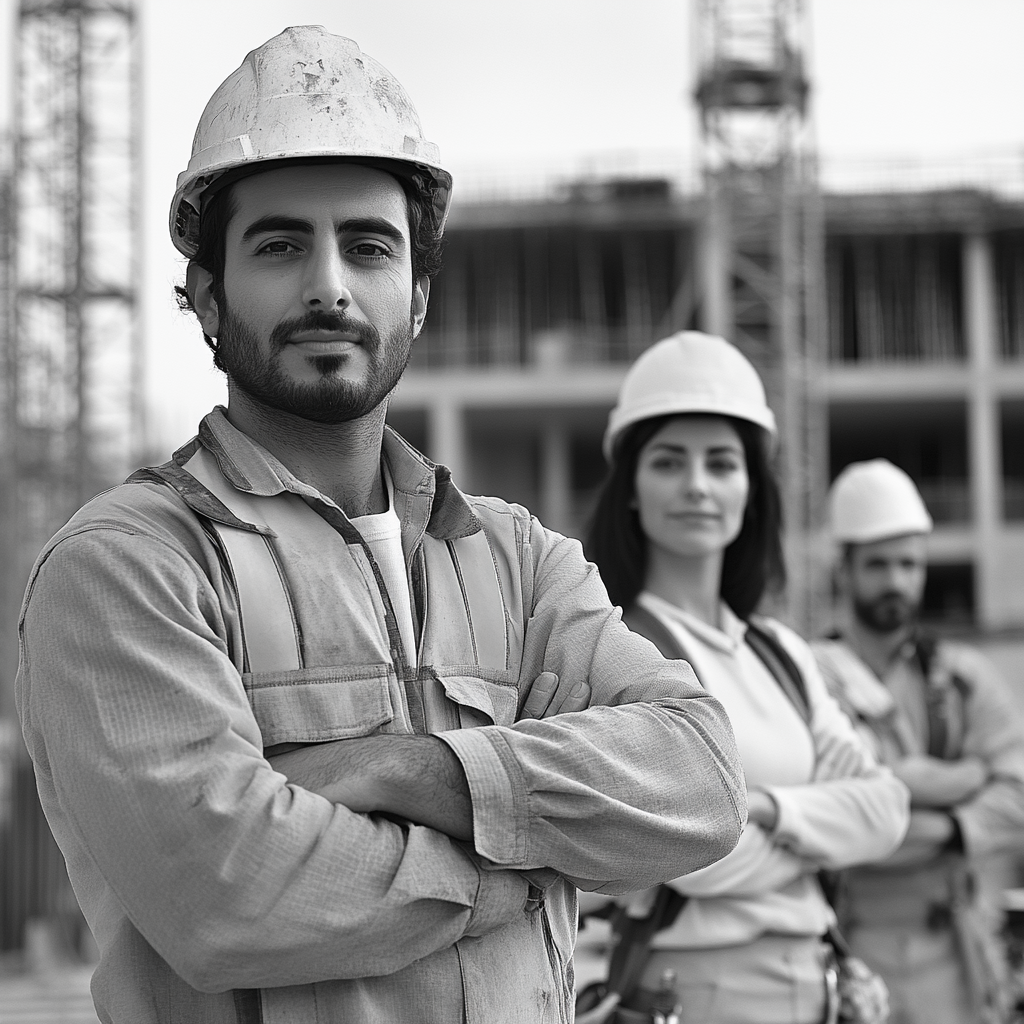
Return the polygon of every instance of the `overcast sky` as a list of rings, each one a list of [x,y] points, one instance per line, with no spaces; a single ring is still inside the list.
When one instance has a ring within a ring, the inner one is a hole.
[[[195,125],[210,94],[251,49],[289,24],[316,23],[352,38],[400,78],[418,107],[427,137],[439,144],[443,160],[458,180],[479,179],[487,171],[510,178],[516,169],[567,172],[635,152],[641,159],[693,159],[688,0],[522,0],[512,3],[465,0],[354,2],[331,0],[144,0],[142,10],[145,119],[145,313],[151,434],[158,446],[168,447],[187,439],[201,413],[223,396],[223,385],[211,367],[197,327],[177,313],[169,293],[184,271],[167,237],[167,210],[177,174],[187,163]],[[1024,0],[816,0],[811,5],[815,119],[819,149],[826,160],[914,156],[941,159],[1024,153]],[[0,43],[7,56],[16,3],[3,0],[7,12]],[[0,84],[1,109],[8,109],[9,83]]]

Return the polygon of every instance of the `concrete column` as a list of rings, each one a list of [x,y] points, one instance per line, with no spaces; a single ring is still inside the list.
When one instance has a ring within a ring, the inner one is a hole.
[[[543,423],[540,439],[540,496],[541,518],[545,526],[563,533],[572,529],[571,465],[570,436],[565,424],[553,419]]]
[[[976,231],[965,236],[963,253],[965,329],[970,375],[967,417],[970,486],[975,546],[975,598],[977,621],[984,629],[1001,625],[998,594],[1000,525],[1001,521],[1001,446],[998,396],[994,388],[998,346],[995,283],[991,241],[988,235]]]
[[[432,460],[449,468],[455,481],[463,491],[474,492],[469,478],[464,409],[449,397],[442,394],[436,397],[427,410],[427,453]]]

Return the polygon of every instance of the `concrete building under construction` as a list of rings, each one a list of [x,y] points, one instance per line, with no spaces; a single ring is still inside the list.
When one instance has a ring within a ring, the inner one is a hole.
[[[809,383],[827,429],[823,485],[850,461],[883,455],[905,468],[918,483],[936,522],[927,605],[932,617],[986,630],[1024,629],[1024,287],[1024,204],[977,190],[826,195],[824,201],[824,329],[820,369]],[[445,271],[434,285],[430,319],[392,407],[391,420],[434,458],[450,465],[467,489],[521,500],[552,526],[579,535],[603,471],[600,436],[626,366],[646,345],[672,331],[703,325],[699,286],[704,198],[677,194],[665,179],[579,183],[546,200],[457,205],[450,221]]]

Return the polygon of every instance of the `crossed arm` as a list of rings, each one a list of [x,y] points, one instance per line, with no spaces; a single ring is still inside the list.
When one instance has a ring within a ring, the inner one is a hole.
[[[468,781],[461,763],[447,743],[433,736],[387,734],[322,743],[275,755],[268,760],[288,781],[359,813],[378,813],[428,826],[461,841],[473,840],[473,810]],[[571,688],[551,672],[542,672],[531,686],[521,718],[543,718],[587,708],[591,688],[583,682]]]
[[[988,779],[988,769],[982,760],[976,757],[965,757],[956,761],[947,761],[926,755],[910,755],[893,764],[893,772],[909,789],[911,796],[910,824],[903,842],[887,863],[893,866],[913,865],[932,859],[957,838],[960,829],[951,811],[981,791]]]

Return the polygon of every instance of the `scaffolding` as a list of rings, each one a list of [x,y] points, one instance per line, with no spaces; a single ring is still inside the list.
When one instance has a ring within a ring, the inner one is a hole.
[[[11,242],[6,267],[3,340],[5,459],[3,466],[5,582],[0,716],[11,716],[16,653],[14,621],[31,563],[44,543],[86,499],[128,474],[142,437],[141,339],[138,328],[140,92],[139,29],[133,0],[20,0],[15,33],[13,159],[7,206]],[[15,802],[15,822],[9,841],[34,847],[4,850],[6,863],[23,863],[25,870],[0,897],[5,941],[16,941],[28,917],[66,913],[72,906],[62,864],[43,823],[33,794]]]
[[[788,612],[804,629],[815,626],[813,611],[817,607],[812,536],[826,482],[827,453],[824,416],[817,399],[816,379],[824,348],[821,285],[823,258],[823,220],[817,187],[808,100],[805,11],[802,0],[695,0],[694,36],[696,77],[695,97],[699,110],[705,202],[701,243],[701,322],[705,330],[729,338],[749,356],[761,373],[780,423],[782,479],[786,517],[786,547],[790,578]]]

